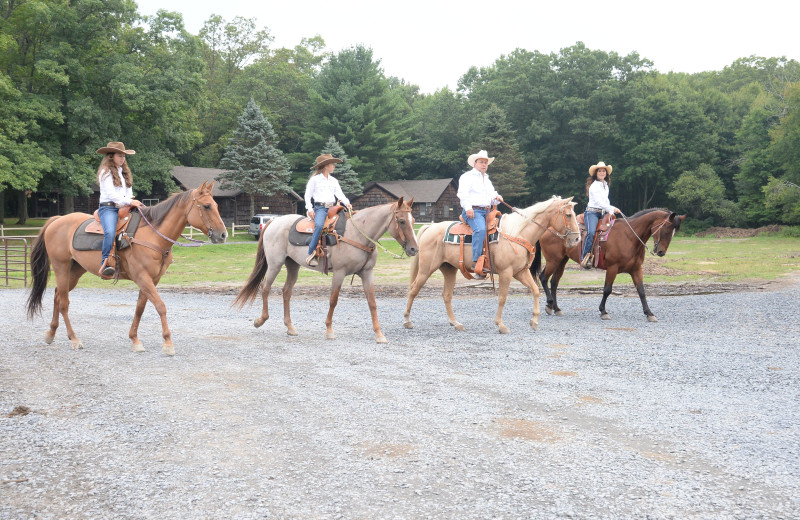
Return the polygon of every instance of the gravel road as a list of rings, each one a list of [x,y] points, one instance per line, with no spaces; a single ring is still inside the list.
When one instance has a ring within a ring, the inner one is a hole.
[[[799,518],[800,512],[800,358],[799,284],[774,290],[649,297],[649,304],[661,321],[647,323],[636,295],[611,296],[608,305],[613,321],[599,320],[599,294],[561,293],[562,318],[542,314],[539,331],[530,330],[531,298],[517,293],[509,297],[504,318],[512,333],[500,336],[492,322],[497,302],[486,290],[461,290],[454,303],[456,314],[469,330],[462,334],[450,328],[439,296],[417,299],[412,316],[416,329],[402,328],[403,297],[379,298],[379,316],[389,345],[376,345],[363,296],[345,293],[334,316],[337,340],[323,340],[326,299],[301,295],[294,300],[293,317],[300,337],[286,336],[279,299],[273,300],[271,319],[259,330],[251,325],[258,308],[230,309],[231,295],[163,291],[177,356],[162,355],[159,320],[149,305],[139,331],[147,352],[131,353],[127,336],[136,298],[133,290],[76,290],[71,293],[73,326],[87,348],[73,352],[62,324],[51,347],[43,344],[54,292],[45,293],[45,317],[25,322],[23,290],[0,290],[0,519],[400,518],[474,519],[491,518]]]

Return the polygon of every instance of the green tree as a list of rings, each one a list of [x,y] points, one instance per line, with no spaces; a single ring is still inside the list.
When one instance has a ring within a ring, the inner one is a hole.
[[[526,167],[513,132],[506,121],[504,111],[492,104],[482,118],[483,137],[473,144],[472,149],[476,151],[483,149],[487,150],[491,156],[497,157],[491,166],[491,179],[495,188],[509,204],[521,204],[528,201],[529,191],[525,184]]]
[[[710,165],[701,164],[697,169],[683,172],[674,183],[668,194],[674,201],[677,211],[685,211],[693,218],[700,220],[708,220],[713,224],[729,226],[737,226],[741,220],[735,204],[726,198],[726,191],[723,182]]]
[[[239,125],[220,163],[220,167],[231,170],[219,178],[226,187],[243,191],[249,195],[251,215],[255,213],[254,194],[270,195],[290,190],[291,173],[288,162],[283,154],[277,147],[277,138],[271,125],[252,98],[248,103],[238,121]]]
[[[344,162],[336,164],[334,172],[334,176],[339,182],[343,192],[350,198],[360,196],[363,192],[363,187],[358,178],[358,174],[354,171],[346,153],[336,139],[331,135],[320,153],[325,154],[330,154]]]
[[[306,162],[311,161],[315,151],[322,148],[328,136],[335,136],[365,181],[398,178],[403,178],[403,161],[415,151],[411,137],[413,129],[410,123],[410,108],[403,98],[403,93],[392,90],[390,83],[382,73],[379,60],[374,62],[372,50],[360,45],[340,52],[323,65],[320,73],[315,79],[311,92],[312,108],[312,124],[303,134],[304,148],[308,154]]]

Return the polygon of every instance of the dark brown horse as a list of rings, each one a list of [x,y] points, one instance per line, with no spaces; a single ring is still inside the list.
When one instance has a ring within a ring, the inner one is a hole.
[[[155,206],[143,209],[143,215],[153,226],[146,226],[144,219],[136,233],[134,243],[128,248],[118,251],[120,278],[134,281],[140,289],[133,322],[129,334],[134,352],[144,351],[138,336],[138,326],[147,301],[151,302],[161,318],[163,342],[162,349],[166,355],[175,355],[166,317],[166,307],[155,287],[172,261],[171,249],[188,223],[206,234],[214,244],[226,241],[227,233],[212,195],[213,182],[203,184],[196,189],[175,195]],[[61,314],[73,349],[83,348],[83,344],[73,330],[69,317],[69,294],[84,273],[97,274],[101,263],[101,251],[81,251],[73,249],[73,236],[80,225],[93,216],[83,213],[72,213],[67,215],[50,217],[40,231],[31,253],[31,268],[33,283],[27,304],[29,319],[41,312],[43,295],[47,285],[51,263],[56,279],[53,315],[45,340],[47,344],[52,344]]]
[[[607,242],[601,242],[606,268],[606,273],[602,299],[599,308],[602,319],[607,320],[611,318],[605,307],[606,300],[611,293],[614,280],[619,273],[629,273],[641,300],[644,313],[649,321],[654,322],[658,320],[648,306],[644,289],[642,265],[645,257],[646,244],[650,237],[654,237],[653,255],[664,256],[674,235],[680,228],[681,222],[685,217],[661,208],[652,208],[641,211],[626,219],[618,218],[609,233]],[[557,303],[556,293],[559,281],[570,258],[576,262],[580,262],[580,245],[568,249],[562,240],[551,233],[545,233],[540,240],[541,249],[546,261],[546,267],[539,273],[533,272],[534,276],[538,275],[547,297],[546,314],[564,315]],[[548,280],[552,277],[551,285],[548,289]]]

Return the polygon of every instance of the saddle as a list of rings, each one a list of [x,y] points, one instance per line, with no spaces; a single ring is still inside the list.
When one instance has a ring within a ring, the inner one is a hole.
[[[103,232],[102,227],[97,219],[97,212],[95,212],[93,219],[88,219],[80,225],[73,236],[73,240],[72,245],[75,250],[83,251],[102,250]],[[120,210],[120,216],[115,234],[117,238],[114,248],[120,250],[131,246],[131,240],[135,233],[141,220],[141,213],[137,212],[131,212],[129,207],[125,207]]]
[[[330,233],[334,231],[339,219],[339,212],[345,208],[339,204],[328,209],[328,213],[323,228],[323,234]],[[313,234],[315,224],[314,220],[308,217],[305,217],[298,220],[295,225],[295,229],[298,233],[305,234]]]
[[[481,255],[475,264],[473,272],[465,266],[464,259],[464,243],[472,243],[472,239],[473,229],[464,221],[463,216],[459,217],[460,221],[448,227],[445,237],[445,241],[447,242],[448,235],[457,237],[460,248],[459,269],[467,280],[473,279],[475,272],[481,273],[487,269],[491,271],[492,268],[489,255],[489,242],[497,240],[499,221],[502,215],[494,206],[486,215],[486,225],[487,231],[483,246],[483,250]]]
[[[132,206],[124,206],[119,209],[118,215],[119,215],[117,227],[117,234],[127,226]],[[84,230],[87,233],[91,233],[104,234],[102,226],[100,222],[99,214],[99,210],[95,210],[93,214],[94,220],[89,223]]]
[[[604,257],[601,244],[607,241],[609,233],[616,220],[611,213],[606,213],[599,221],[595,232],[593,244],[591,250],[593,266],[600,269],[605,269]],[[581,240],[578,251],[582,251],[585,238],[587,234],[587,229],[585,225],[583,213],[576,216],[581,234]]]

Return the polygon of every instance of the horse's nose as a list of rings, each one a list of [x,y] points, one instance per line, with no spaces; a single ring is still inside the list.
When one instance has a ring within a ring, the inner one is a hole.
[[[418,253],[418,249],[415,247],[410,247],[408,253],[406,253],[410,256],[414,256]]]
[[[657,254],[657,256],[661,257],[665,256],[666,251],[658,251]]]

